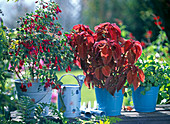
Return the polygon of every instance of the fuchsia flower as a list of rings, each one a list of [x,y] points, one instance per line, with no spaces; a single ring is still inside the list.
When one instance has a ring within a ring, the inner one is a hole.
[[[52,94],[51,101],[52,103],[56,103],[58,99],[58,92],[53,92]]]
[[[19,32],[16,37],[15,42],[17,39],[19,43],[16,46],[13,50],[9,51],[11,58],[15,56],[15,59],[11,60],[12,66],[10,63],[8,69],[16,73],[18,77],[21,81],[25,80],[28,82],[26,86],[30,87],[33,84],[29,81],[34,81],[35,78],[39,78],[45,85],[47,87],[53,83],[50,84],[51,81],[44,82],[44,80],[50,79],[52,76],[53,82],[57,83],[59,81],[55,78],[53,78],[54,73],[53,71],[57,68],[59,72],[61,67],[62,68],[67,67],[67,71],[71,71],[71,68],[67,65],[70,63],[66,62],[70,60],[70,58],[66,59],[65,55],[71,57],[73,53],[68,51],[69,47],[66,43],[68,38],[60,36],[63,32],[59,31],[63,29],[60,24],[56,22],[58,19],[59,14],[61,11],[57,3],[53,2],[47,3],[43,1],[37,1],[35,2],[40,4],[35,8],[38,10],[33,13],[26,14],[27,16],[19,18],[18,25],[19,23],[18,32]],[[22,73],[24,69],[28,69],[30,71],[29,75],[25,74]],[[20,87],[23,88],[23,92],[25,92],[25,86]],[[52,72],[52,75],[46,75],[44,74],[48,74]],[[57,56],[60,57],[58,61]],[[12,40],[11,43],[13,42]],[[58,41],[60,42],[55,42]],[[62,46],[65,45],[64,47]],[[31,80],[30,79],[31,76]]]
[[[39,69],[42,69],[42,65],[40,63],[39,65]]]
[[[161,18],[158,16],[153,17],[154,20],[159,20]]]
[[[147,38],[151,38],[152,36],[152,31],[150,29],[148,32],[147,30],[145,37]]]

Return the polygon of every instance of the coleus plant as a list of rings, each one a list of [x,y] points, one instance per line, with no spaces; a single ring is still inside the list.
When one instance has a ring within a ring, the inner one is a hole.
[[[16,28],[17,32],[17,35],[15,39],[11,39],[11,45],[13,44],[12,48],[10,49],[11,61],[11,65],[10,70],[16,73],[16,74],[21,81],[25,81],[28,82],[28,86],[31,86],[34,81],[35,78],[38,79],[45,84],[46,88],[47,87],[53,84],[58,84],[52,86],[58,89],[61,84],[61,83],[57,77],[56,72],[56,71],[60,71],[60,69],[64,69],[67,71],[65,72],[71,71],[70,64],[72,63],[73,59],[74,56],[70,50],[70,48],[66,42],[67,41],[66,36],[61,33],[62,28],[60,24],[57,22],[59,14],[61,11],[58,4],[54,2],[49,2],[49,3],[41,1],[35,1],[38,5],[34,13],[26,13],[26,17],[20,17],[18,23],[20,28]]]
[[[89,88],[90,88],[90,84],[92,84],[92,88],[94,86],[101,88],[106,88],[109,92],[111,95],[112,93],[113,97],[116,90],[118,91],[123,88],[124,85],[126,81],[127,80],[129,84],[133,84],[135,90],[137,89],[140,83],[140,81],[144,82],[145,76],[142,70],[138,68],[135,64],[139,57],[141,56],[142,52],[142,47],[139,41],[135,41],[131,39],[127,40],[123,39],[121,36],[121,31],[119,27],[114,23],[112,24],[108,22],[104,23],[102,23],[94,28],[95,32],[92,31],[88,26],[80,24],[74,26],[73,28],[73,32],[69,35],[66,36],[72,39],[69,40],[69,44],[71,45],[76,58],[76,64],[81,68],[82,68],[86,77],[84,81],[85,85]]]

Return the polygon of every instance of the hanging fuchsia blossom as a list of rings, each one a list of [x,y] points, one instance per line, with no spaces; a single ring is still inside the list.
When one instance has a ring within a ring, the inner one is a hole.
[[[68,67],[69,62],[73,60],[73,54],[70,50],[70,46],[67,43],[67,37],[66,37],[62,34],[61,30],[63,30],[62,26],[57,22],[59,14],[61,13],[61,11],[58,4],[54,2],[47,3],[40,0],[35,2],[39,5],[36,7],[36,11],[31,13],[27,13],[25,17],[20,17],[18,23],[17,34],[15,38],[11,40],[11,43],[14,43],[14,41],[17,41],[17,45],[15,42],[15,48],[10,50],[9,53],[11,57],[11,61],[8,69],[9,69],[14,72],[21,81],[27,82],[27,85],[22,85],[21,88],[25,93],[27,89],[25,89],[26,86],[31,87],[35,79],[38,79],[44,83],[46,87],[52,86],[54,88],[56,83],[57,85],[59,81],[59,78],[55,78],[57,69],[59,71],[62,69],[70,71],[71,69],[72,68]],[[22,73],[25,72],[26,70],[26,73]]]

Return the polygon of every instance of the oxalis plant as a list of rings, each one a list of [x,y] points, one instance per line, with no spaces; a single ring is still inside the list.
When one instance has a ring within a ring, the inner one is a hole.
[[[142,94],[144,94],[151,89],[151,87],[155,86],[155,87],[159,86],[160,88],[158,96],[158,103],[166,103],[170,102],[169,95],[170,97],[170,68],[167,62],[165,61],[160,61],[159,59],[160,55],[158,53],[154,55],[150,55],[145,58],[144,57],[143,53],[142,56],[138,61],[136,64],[137,66],[138,64],[140,69],[141,68],[144,72],[145,76],[145,80],[144,83],[142,83],[139,85],[145,87],[144,91],[141,91]]]
[[[68,38],[60,31],[63,29],[58,22],[59,13],[61,13],[61,11],[58,4],[54,2],[47,3],[42,0],[34,2],[37,4],[35,12],[30,13],[26,13],[26,16],[20,17],[18,22],[19,26],[16,30],[17,30],[17,36],[14,38],[9,37],[10,42],[11,40],[11,45],[9,54],[11,55],[11,61],[10,70],[14,72],[20,80],[28,82],[28,87],[32,86],[32,82],[34,82],[34,79],[39,79],[47,87],[51,85],[55,88],[59,88],[61,84],[57,77],[55,73],[61,69],[65,69],[66,72],[71,71],[70,65],[73,60],[73,56],[71,52],[70,53],[70,48],[66,42]]]
[[[85,85],[89,88],[90,88],[90,84],[97,87],[102,88],[106,88],[109,92],[110,94],[114,95],[115,91],[117,90],[118,91],[123,88],[124,85],[126,81],[127,80],[129,84],[133,84],[135,90],[137,89],[140,83],[140,81],[144,82],[145,77],[143,71],[135,65],[136,62],[141,55],[142,53],[142,47],[139,41],[136,41],[131,39],[127,40],[122,38],[121,35],[121,31],[119,27],[114,23],[112,24],[108,22],[104,23],[102,23],[94,28],[95,32],[92,31],[88,26],[80,24],[74,26],[73,28],[73,32],[67,36],[69,39],[69,43],[72,47],[72,49],[76,57],[75,62],[80,68],[82,68],[86,77],[84,81]]]

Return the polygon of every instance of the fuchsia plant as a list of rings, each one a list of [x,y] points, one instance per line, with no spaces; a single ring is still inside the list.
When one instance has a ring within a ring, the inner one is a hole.
[[[34,79],[40,79],[41,82],[45,83],[46,88],[47,87],[55,83],[58,84],[56,88],[59,88],[61,84],[56,75],[56,71],[60,71],[61,68],[64,69],[71,71],[70,64],[71,64],[73,60],[73,56],[71,52],[70,53],[70,48],[66,42],[66,36],[61,34],[61,30],[63,29],[59,23],[57,22],[59,14],[61,11],[57,3],[51,2],[47,3],[47,2],[40,1],[40,2],[36,1],[36,3],[39,3],[35,11],[35,13],[28,13],[27,12],[26,17],[20,17],[20,18],[19,22],[18,20],[19,28],[17,28],[17,37],[14,39],[12,39],[12,42],[17,42],[14,49],[11,49],[10,53],[11,57],[11,66],[10,70],[11,70],[16,73],[16,74],[21,81],[26,81],[28,82],[28,86],[31,86],[31,83],[34,82]],[[54,87],[56,85],[53,85],[53,89]],[[25,72],[25,75],[22,73]]]
[[[106,88],[109,92],[110,94],[114,95],[115,91],[117,90],[118,91],[123,88],[124,85],[126,81],[127,80],[129,84],[133,84],[135,90],[137,89],[140,83],[140,81],[144,82],[145,76],[142,70],[138,68],[135,64],[139,57],[141,56],[142,52],[142,47],[139,41],[135,41],[131,39],[127,40],[123,39],[121,36],[121,32],[120,28],[114,23],[114,24],[107,22],[99,25],[94,28],[95,29],[95,33],[91,31],[89,27],[81,24],[75,25],[73,28],[74,31],[68,36],[71,37],[70,42],[69,42],[72,47],[74,53],[76,57],[76,64],[81,68],[82,68],[86,77],[84,81],[85,85],[89,88],[90,88],[90,84],[92,84],[92,88],[94,86],[101,88]]]

